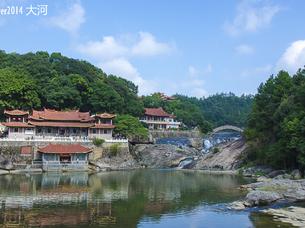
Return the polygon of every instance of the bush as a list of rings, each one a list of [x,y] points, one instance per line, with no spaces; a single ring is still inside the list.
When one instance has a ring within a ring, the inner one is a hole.
[[[105,141],[104,139],[96,138],[93,139],[93,144],[98,147],[102,145]]]
[[[220,151],[218,147],[214,147],[216,148],[213,148],[213,152],[214,154],[219,152]]]
[[[110,147],[110,156],[112,157],[117,156],[117,155],[119,151],[119,149],[120,143],[114,143],[116,144],[112,144]]]

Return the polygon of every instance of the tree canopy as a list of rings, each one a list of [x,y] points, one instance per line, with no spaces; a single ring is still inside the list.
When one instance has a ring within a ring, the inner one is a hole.
[[[277,168],[293,169],[294,168],[305,169],[305,140],[304,136],[305,130],[305,70],[299,70],[296,74],[291,77],[287,72],[281,71],[275,76],[271,76],[267,81],[259,86],[257,95],[255,96],[252,110],[249,117],[248,126],[246,130],[246,135],[248,140],[252,146],[248,159],[259,163],[269,164]]]
[[[136,116],[140,116],[143,112],[144,107],[137,95],[138,89],[133,83],[122,78],[112,75],[107,75],[100,69],[87,62],[65,57],[58,53],[53,53],[50,55],[46,52],[29,53],[22,55],[14,53],[10,54],[0,51],[0,63],[1,91],[3,95],[0,98],[1,108],[22,108],[24,109],[37,108],[69,109],[79,109],[83,111],[104,112],[113,112],[130,114]]]
[[[41,52],[22,54],[12,53],[8,54],[0,50],[0,111],[6,108],[13,109],[26,109],[24,110],[48,108],[60,110],[74,109],[78,109],[82,111],[90,111],[94,113],[103,112],[110,112],[122,115],[130,115],[136,117],[140,117],[144,112],[144,107],[163,107],[166,111],[175,115],[179,121],[183,122],[185,128],[190,128],[199,127],[204,133],[222,124],[229,124],[241,126],[245,124],[246,117],[249,112],[252,101],[252,96],[243,96],[239,97],[232,94],[219,94],[204,98],[197,98],[180,95],[174,95],[174,100],[165,101],[158,93],[147,96],[138,97],[138,87],[132,82],[118,76],[105,74],[102,70],[85,61],[70,58],[63,56],[59,53],[53,53]]]
[[[144,127],[144,126],[139,120],[139,119],[129,115],[119,115],[115,120],[115,126],[116,124],[115,133],[116,133],[121,135],[131,140],[147,140],[148,138],[148,129]]]

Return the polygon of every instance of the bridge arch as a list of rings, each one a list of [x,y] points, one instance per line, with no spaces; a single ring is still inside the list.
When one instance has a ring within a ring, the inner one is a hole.
[[[236,126],[230,125],[222,125],[224,126],[220,126],[218,127],[213,129],[211,133],[211,134],[215,134],[215,133],[226,130],[231,130],[236,131],[242,133],[244,130],[243,129]]]

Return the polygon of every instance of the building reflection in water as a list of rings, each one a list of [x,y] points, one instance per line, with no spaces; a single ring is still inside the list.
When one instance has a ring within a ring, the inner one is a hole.
[[[221,176],[217,179],[199,174],[185,172],[143,171],[134,171],[130,172],[111,172],[94,174],[82,173],[48,173],[28,175],[10,175],[0,176],[0,227],[28,227],[55,226],[59,227],[63,225],[85,227],[89,226],[126,227],[136,227],[143,216],[159,216],[164,213],[173,212],[177,210],[185,210],[196,206],[202,202],[214,203],[233,200],[240,197],[240,193],[236,187],[242,181],[235,177]]]

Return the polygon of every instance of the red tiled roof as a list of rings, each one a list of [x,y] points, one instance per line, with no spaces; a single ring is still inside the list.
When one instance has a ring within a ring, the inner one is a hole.
[[[97,114],[94,116],[106,119],[111,119],[117,116],[115,114],[105,113],[100,113],[102,114]]]
[[[50,153],[58,154],[77,153],[88,153],[92,152],[92,150],[79,144],[50,144],[44,147],[38,148],[38,151],[42,153]]]
[[[115,125],[109,124],[96,124],[90,128],[94,128],[107,129],[111,129],[115,128]]]
[[[84,128],[88,128],[94,126],[94,124],[92,123],[73,122],[60,122],[42,121],[29,121],[29,124],[36,126],[53,127],[73,127]]]
[[[18,116],[28,115],[30,113],[27,111],[17,110],[17,109],[15,110],[4,110],[4,114]]]
[[[1,124],[7,127],[24,127],[22,128],[35,127],[28,124],[29,123],[19,122],[4,122]]]
[[[21,155],[31,155],[32,151],[32,146],[22,146],[20,152]]]
[[[67,111],[59,111],[48,109],[44,109],[43,111],[39,111],[33,110],[33,112],[31,116],[28,118],[32,119],[37,120],[42,120],[61,121],[71,121],[88,122],[93,120],[93,118],[91,117],[89,112],[81,112],[77,110]]]
[[[162,109],[164,108],[145,108],[145,115],[153,116],[164,117],[173,117],[173,115],[169,114]]]

